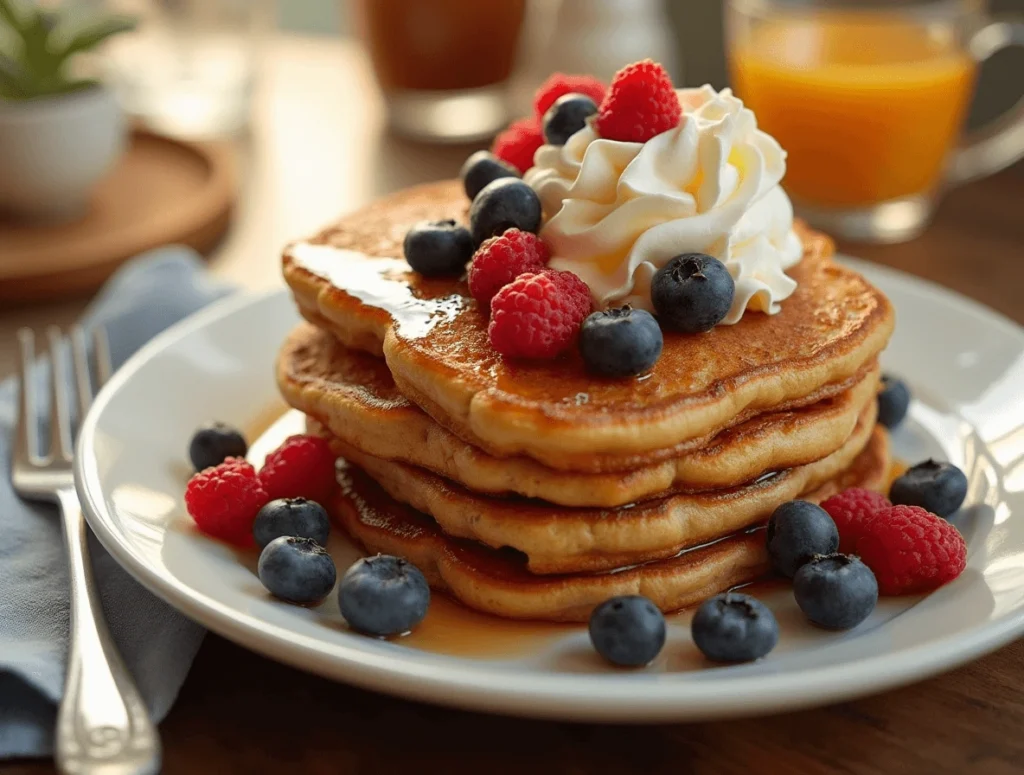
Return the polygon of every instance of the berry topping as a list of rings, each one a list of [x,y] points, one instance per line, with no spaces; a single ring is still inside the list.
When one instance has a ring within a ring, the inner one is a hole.
[[[597,112],[597,104],[590,98],[582,94],[570,93],[559,98],[548,110],[544,115],[542,121],[543,132],[546,143],[553,145],[564,145],[571,136],[585,127],[587,119]]]
[[[614,597],[597,606],[589,618],[589,635],[595,650],[605,659],[615,665],[625,667],[639,667],[650,663],[661,651],[666,641],[667,631],[665,619],[662,613],[648,598],[638,595]]]
[[[601,137],[614,140],[642,143],[678,125],[681,119],[682,111],[670,77],[661,65],[648,59],[627,66],[616,73],[600,106],[595,126]]]
[[[491,301],[491,320],[488,339],[498,352],[507,357],[547,359],[555,357],[570,347],[583,321],[590,312],[591,300],[589,288],[573,273],[548,270],[540,273],[522,275],[499,291]]]
[[[581,354],[589,371],[600,376],[623,377],[641,374],[651,368],[659,358],[663,348],[663,336],[656,319],[648,312],[627,306],[593,313],[582,323],[579,346]]]
[[[811,622],[826,629],[843,630],[852,628],[861,622],[874,610],[878,597],[879,588],[874,574],[859,558],[843,554],[817,555],[799,569],[794,578],[794,594],[797,604]]]
[[[594,103],[599,105],[605,97],[606,87],[604,83],[594,77],[586,75],[569,75],[561,73],[553,73],[538,89],[535,94],[534,103],[535,114],[538,118],[543,116],[560,97],[572,93],[580,94],[590,98]]]
[[[709,331],[727,315],[732,305],[735,292],[734,280],[724,265],[716,259],[705,254],[693,253],[674,257],[653,276],[651,287],[651,299],[661,323],[667,328],[687,333],[696,333]]]
[[[821,506],[832,518],[839,532],[839,551],[845,553],[853,553],[863,525],[880,511],[891,507],[892,503],[884,496],[876,492],[861,488],[851,488],[824,501]]]
[[[550,257],[547,245],[535,234],[512,228],[498,236],[485,240],[476,251],[469,269],[468,280],[471,295],[485,308],[497,292],[517,277],[525,273],[534,273],[542,271]]]
[[[322,546],[326,546],[330,529],[328,515],[321,505],[305,498],[285,498],[270,501],[260,509],[253,525],[253,537],[261,549],[277,538],[284,536],[300,537],[312,539]]]
[[[259,476],[264,488],[270,499],[291,498],[307,498],[322,504],[336,487],[335,469],[335,456],[326,440],[318,437],[306,435],[296,435],[288,438],[279,448],[268,455]]]
[[[258,511],[269,499],[252,465],[239,458],[228,458],[217,466],[206,469],[194,475],[187,484],[184,497],[187,510],[200,530],[210,536],[241,547],[252,546],[252,527]]]
[[[911,397],[909,389],[904,381],[889,375],[882,375],[882,388],[878,395],[878,422],[890,429],[897,427],[905,418],[909,408]]]
[[[543,137],[539,118],[529,117],[512,122],[509,127],[497,135],[492,145],[491,151],[499,159],[506,162],[516,169],[521,173],[525,173],[533,164],[535,152],[543,145]]]
[[[892,483],[889,495],[892,504],[918,506],[942,517],[948,517],[957,511],[965,500],[968,487],[967,477],[962,470],[948,462],[940,462],[930,459],[910,468]]]
[[[474,243],[467,229],[456,224],[454,220],[423,222],[414,225],[407,233],[404,240],[404,255],[411,268],[425,276],[461,275],[473,252]]]
[[[418,568],[402,558],[379,555],[360,559],[351,566],[342,579],[338,595],[340,611],[350,626],[357,631],[376,636],[397,635],[411,630],[421,622],[427,613],[430,601],[430,590],[424,575]]]
[[[711,598],[703,603],[694,615],[691,626],[692,638],[699,649],[709,659],[721,662],[742,662],[756,660],[768,654],[779,641],[779,629],[774,614],[763,603],[748,595],[737,593],[724,593]]]
[[[796,500],[781,504],[775,509],[768,522],[766,536],[768,553],[774,569],[791,579],[803,564],[807,562],[815,555],[826,555],[835,552],[839,546],[840,536],[835,523],[824,509],[807,501]]]
[[[534,190],[520,179],[503,178],[494,181],[483,188],[474,199],[469,211],[470,227],[474,244],[479,245],[488,238],[502,234],[509,228],[517,228],[523,231],[535,233],[540,229],[542,213],[540,200]]]
[[[337,576],[335,564],[321,544],[309,538],[290,536],[282,536],[271,541],[260,554],[257,571],[260,580],[269,592],[285,601],[303,604],[315,603],[325,598],[334,586]]]
[[[495,180],[508,177],[519,178],[521,173],[509,163],[501,160],[488,151],[482,150],[474,153],[467,159],[460,171],[460,177],[463,182],[467,197],[472,201],[476,196],[486,185]]]
[[[189,444],[189,457],[196,471],[200,471],[220,464],[228,457],[244,458],[248,450],[247,443],[241,432],[225,423],[215,422],[196,431]]]
[[[921,593],[933,590],[959,576],[966,564],[966,543],[955,527],[941,518],[919,507],[897,505],[879,512],[864,525],[855,549],[863,561],[875,574],[881,595],[893,595]]]

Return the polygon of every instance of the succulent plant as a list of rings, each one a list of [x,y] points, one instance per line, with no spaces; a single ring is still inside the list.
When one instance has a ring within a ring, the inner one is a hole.
[[[95,47],[110,37],[133,29],[136,22],[129,16],[112,16],[92,17],[76,24],[71,15],[47,10],[36,5],[15,0],[0,0],[0,43],[6,44],[0,47],[0,100],[23,100],[72,92],[96,85],[95,81],[76,77],[68,68],[72,58]]]

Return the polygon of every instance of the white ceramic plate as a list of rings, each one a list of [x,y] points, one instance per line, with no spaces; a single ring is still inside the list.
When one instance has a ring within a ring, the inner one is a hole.
[[[776,612],[782,632],[779,648],[757,664],[715,667],[699,659],[684,618],[673,620],[664,654],[647,670],[627,672],[607,668],[592,654],[584,628],[575,628],[483,657],[450,656],[352,634],[345,628],[333,596],[313,610],[271,600],[252,572],[252,560],[196,533],[184,513],[181,495],[188,472],[185,448],[193,428],[214,417],[247,428],[277,400],[271,369],[278,345],[297,318],[287,293],[228,300],[174,327],[137,354],[106,387],[83,426],[78,457],[78,487],[92,527],[108,550],[149,589],[209,628],[253,650],[334,679],[431,702],[510,714],[608,721],[688,720],[776,711],[831,702],[900,685],[953,667],[1005,644],[1024,630],[1024,330],[959,295],[895,272],[860,262],[855,265],[888,294],[898,311],[898,328],[884,359],[886,369],[907,378],[916,394],[910,420],[893,436],[897,455],[914,462],[932,454],[950,459],[969,474],[968,507],[954,520],[969,542],[969,567],[957,581],[924,598],[884,599],[866,622],[847,633],[825,633],[805,623],[786,588],[764,589],[763,598]],[[356,554],[335,535],[332,549],[342,563]],[[514,645],[516,632],[505,623],[501,630]]]

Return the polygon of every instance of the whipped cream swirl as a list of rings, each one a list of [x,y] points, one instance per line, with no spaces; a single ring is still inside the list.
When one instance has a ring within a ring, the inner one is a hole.
[[[551,267],[571,271],[587,283],[599,308],[625,303],[653,312],[649,290],[654,273],[674,256],[695,251],[721,259],[735,280],[736,290],[733,304],[723,323],[735,324],[747,309],[775,315],[797,285],[784,271],[801,260],[802,244],[793,229],[793,206],[779,184],[785,172],[785,153],[773,138],[757,128],[755,116],[728,88],[719,93],[706,86],[676,91],[684,112],[680,125],[641,144],[600,138],[590,125],[573,135],[564,146],[542,145],[524,179],[540,196],[547,220],[541,234],[552,250]]]

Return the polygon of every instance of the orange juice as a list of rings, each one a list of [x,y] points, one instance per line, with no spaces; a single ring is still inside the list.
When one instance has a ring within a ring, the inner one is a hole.
[[[784,187],[795,199],[811,205],[836,206],[863,206],[931,191],[940,182],[947,157],[960,132],[973,89],[977,65],[947,30],[936,31],[900,17],[824,13],[799,19],[776,18],[757,27],[743,40],[735,40],[730,63],[735,91],[756,114],[759,126],[776,138],[789,155]]]

